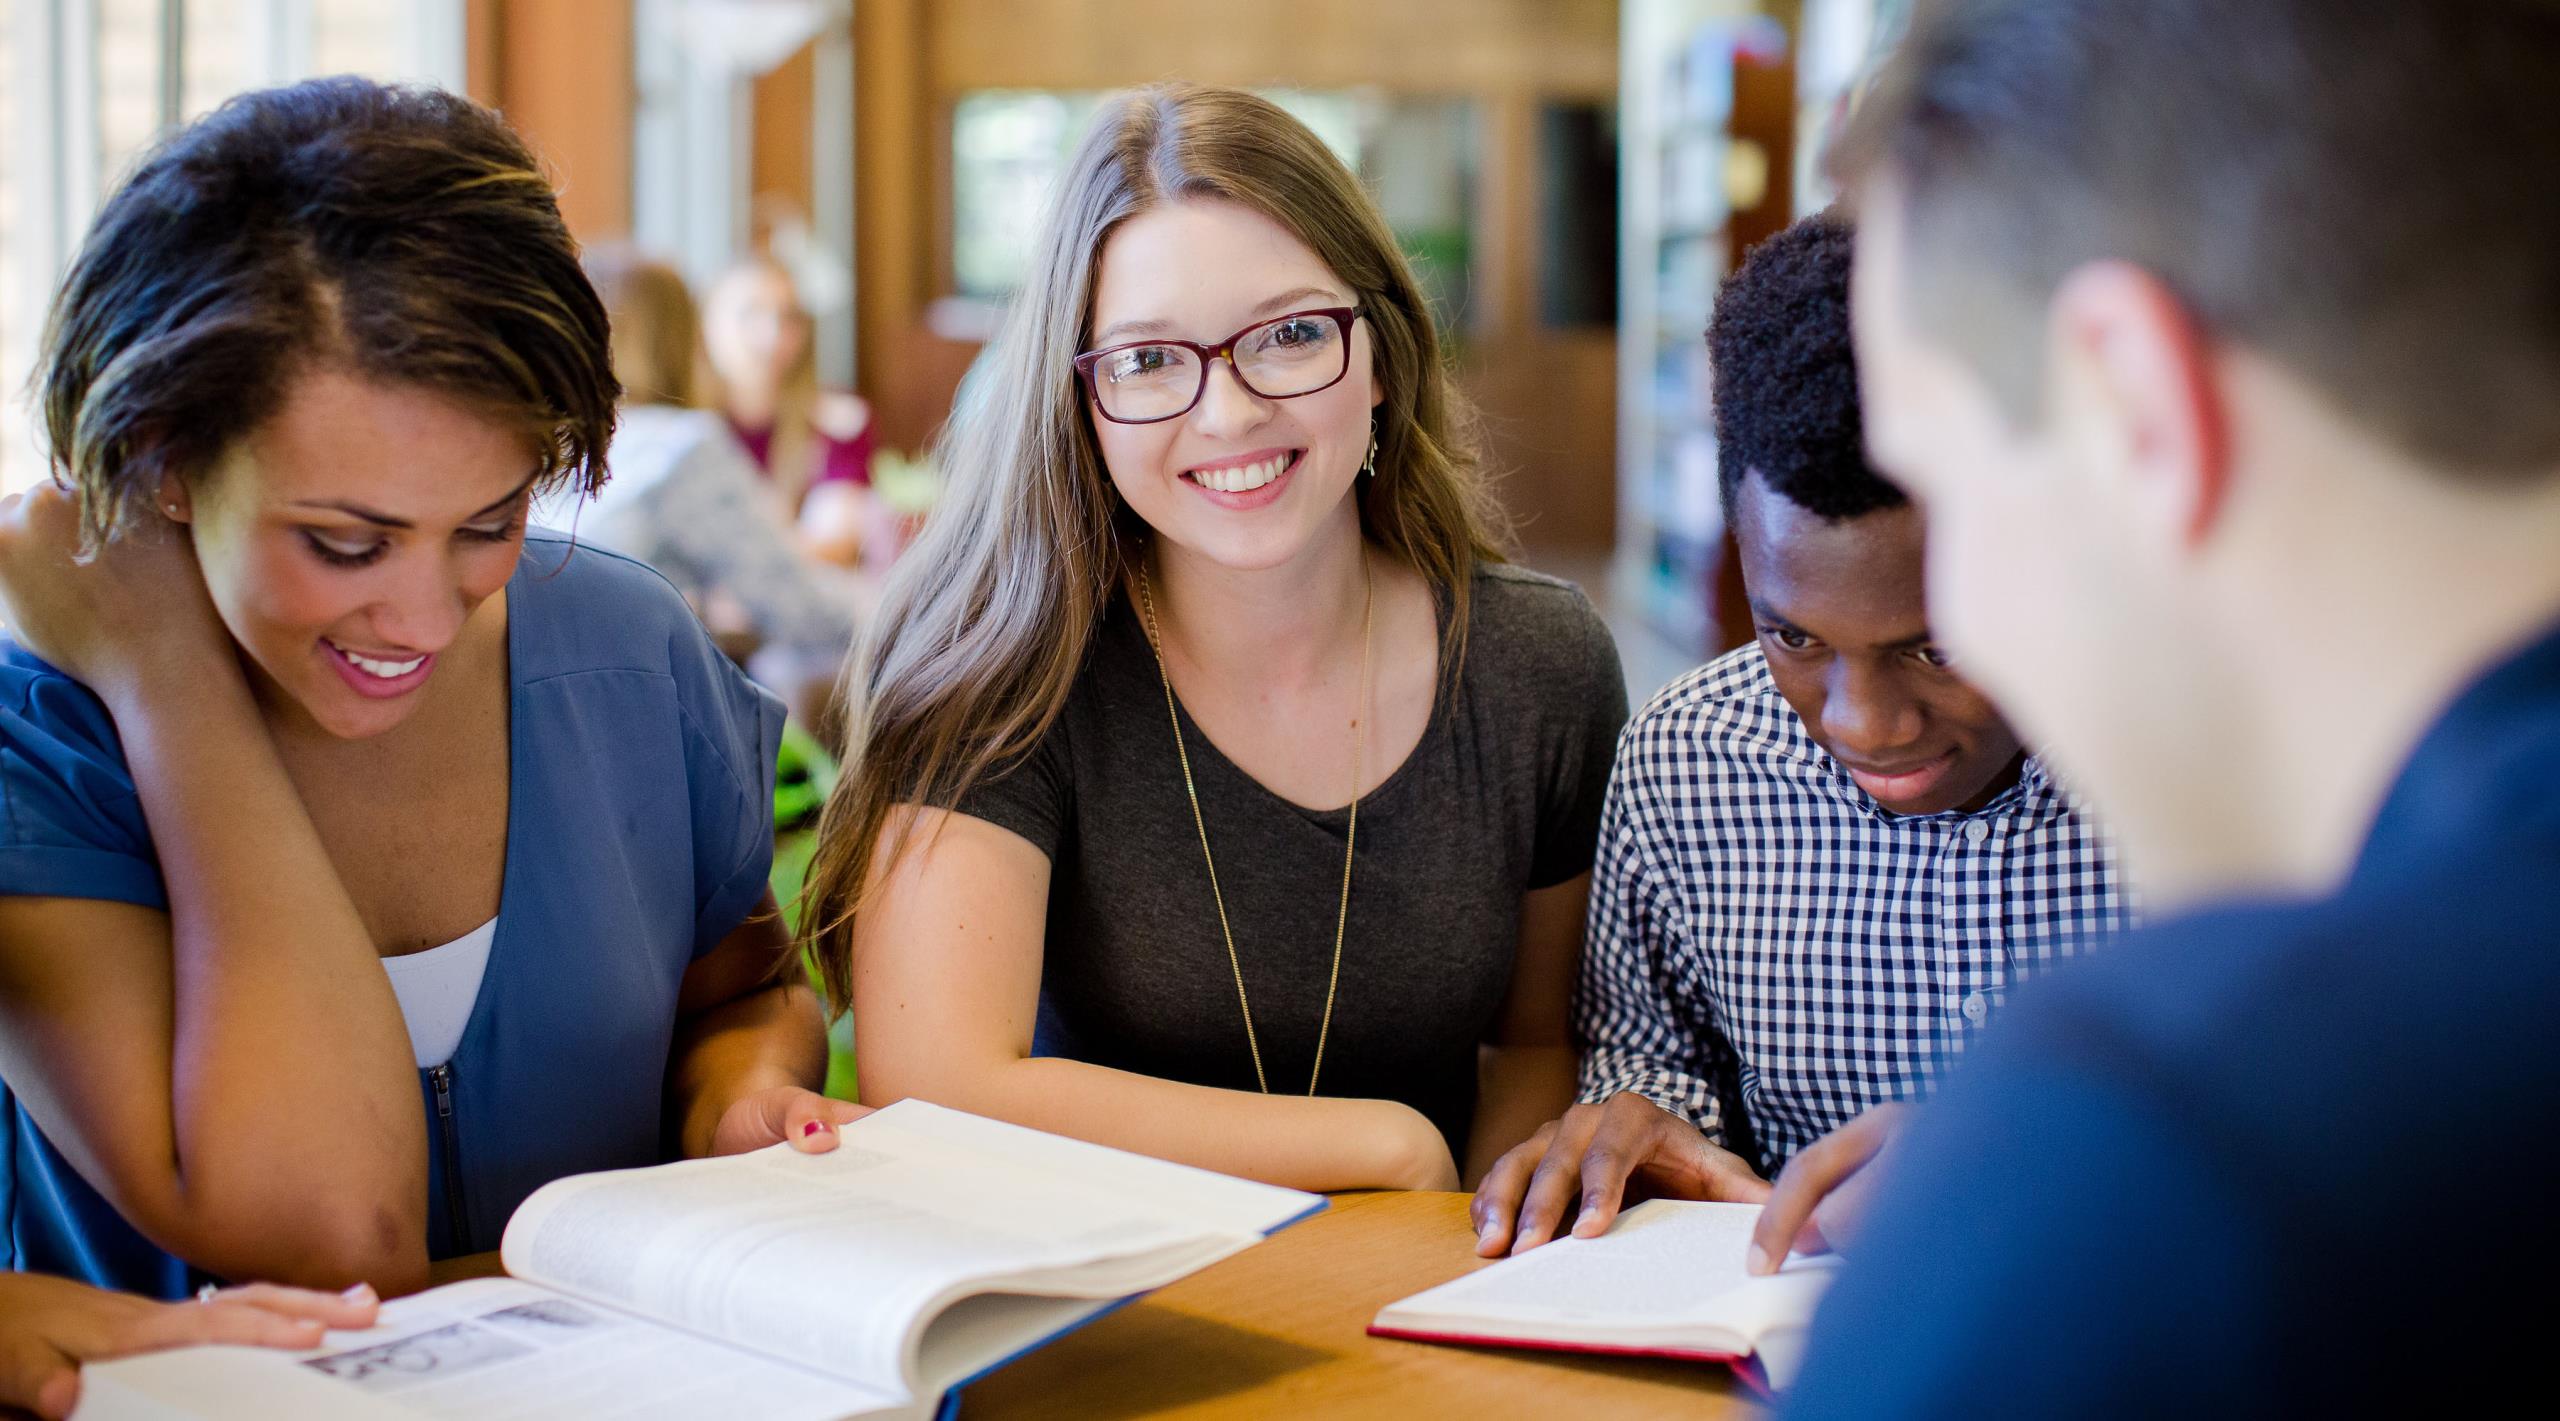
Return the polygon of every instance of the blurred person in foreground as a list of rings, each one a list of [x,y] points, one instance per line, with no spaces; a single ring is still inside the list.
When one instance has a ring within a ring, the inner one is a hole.
[[[1753,1264],[1767,1267],[1813,1216],[1852,1264],[1822,1312],[1794,1404],[1801,1416],[2354,1412],[2417,1359],[2430,1400],[2518,1395],[2550,1311],[2508,1299],[2559,1262],[2560,960],[2549,908],[2560,862],[2560,183],[2560,5],[2534,0],[2347,5],[2330,0],[1973,0],[1926,5],[1833,163],[1863,211],[1853,312],[1871,449],[1927,511],[1932,615],[1970,672],[2107,815],[2160,923],[2026,999],[1936,1103],[1857,1123],[1795,1158],[1762,1220]]]

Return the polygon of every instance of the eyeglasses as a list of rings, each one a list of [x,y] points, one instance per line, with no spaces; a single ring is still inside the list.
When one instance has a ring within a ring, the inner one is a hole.
[[[1257,323],[1212,346],[1171,339],[1132,343],[1080,354],[1073,362],[1098,412],[1115,423],[1142,424],[1174,419],[1189,412],[1204,394],[1211,364],[1225,358],[1244,389],[1263,399],[1288,399],[1316,393],[1339,382],[1349,370],[1351,324],[1361,316],[1357,306],[1299,311]]]

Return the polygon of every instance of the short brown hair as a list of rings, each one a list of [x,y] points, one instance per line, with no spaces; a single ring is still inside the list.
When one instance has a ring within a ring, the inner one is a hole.
[[[1850,183],[1883,170],[1903,195],[1912,314],[1974,361],[2014,413],[2033,408],[2041,369],[2044,308],[2060,279],[2083,262],[2121,258],[2156,274],[2213,330],[2286,366],[2343,412],[2418,459],[2481,477],[2518,476],[2560,465],[2560,76],[2560,2],[2527,0],[1921,0],[1909,31],[1830,161]]]
[[[172,135],[149,154],[102,208],[51,310],[37,386],[53,467],[77,492],[90,538],[112,536],[132,498],[148,499],[166,475],[195,479],[280,405],[289,377],[314,363],[432,388],[521,429],[538,449],[537,489],[600,486],[618,391],[610,366],[606,318],[534,157],[496,114],[452,94],[340,77],[242,95]]]

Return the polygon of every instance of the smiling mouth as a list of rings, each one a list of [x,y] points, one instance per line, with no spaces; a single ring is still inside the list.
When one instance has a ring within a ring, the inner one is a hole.
[[[1931,758],[1890,772],[1844,763],[1854,780],[1873,797],[1882,800],[1903,800],[1934,788],[1953,766],[1955,751],[1951,749]]]
[[[415,671],[429,658],[423,653],[404,660],[389,660],[360,654],[330,640],[328,645],[348,664],[368,676],[382,680],[392,680]]]
[[[1270,484],[1295,465],[1305,451],[1297,450],[1274,455],[1254,463],[1188,470],[1180,476],[1209,491],[1229,493],[1250,492]]]
[[[1894,780],[1903,779],[1935,768],[1948,757],[1944,754],[1927,760],[1914,762],[1905,766],[1890,769],[1850,763],[1847,768],[1854,772],[1873,779]]]

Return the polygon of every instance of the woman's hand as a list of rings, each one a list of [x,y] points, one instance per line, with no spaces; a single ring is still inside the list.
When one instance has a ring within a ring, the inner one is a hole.
[[[217,667],[237,669],[236,656],[206,588],[187,528],[151,512],[82,561],[78,509],[73,495],[48,481],[0,501],[0,598],[10,635],[22,645],[105,697],[161,675],[187,678],[169,684],[186,684]]]
[[[224,1344],[300,1349],[319,1345],[324,1329],[362,1329],[375,1323],[379,1301],[366,1285],[336,1295],[256,1284],[224,1291],[203,1302],[162,1303],[47,1276],[0,1273],[0,1407],[24,1407],[45,1418],[67,1418],[79,1398],[78,1368],[86,1362],[187,1345]]]
[[[787,1086],[754,1091],[731,1102],[719,1119],[709,1153],[716,1156],[743,1153],[786,1141],[802,1153],[823,1153],[835,1149],[839,1127],[872,1112],[868,1107],[829,1098],[801,1087]]]

